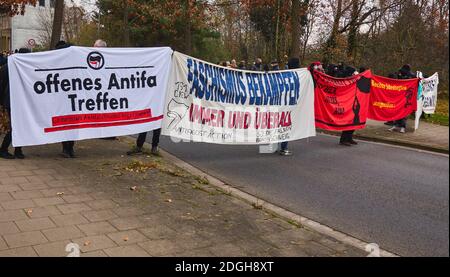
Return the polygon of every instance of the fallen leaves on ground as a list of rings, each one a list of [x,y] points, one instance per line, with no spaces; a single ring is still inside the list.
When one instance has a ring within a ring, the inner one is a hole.
[[[150,169],[155,168],[157,167],[156,163],[150,162],[145,163],[140,161],[133,161],[124,168],[126,171],[136,173],[144,173]]]

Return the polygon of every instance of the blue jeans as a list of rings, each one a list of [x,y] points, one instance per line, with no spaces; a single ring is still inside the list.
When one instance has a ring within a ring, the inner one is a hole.
[[[288,149],[288,142],[282,142],[281,145],[281,151],[289,150]]]

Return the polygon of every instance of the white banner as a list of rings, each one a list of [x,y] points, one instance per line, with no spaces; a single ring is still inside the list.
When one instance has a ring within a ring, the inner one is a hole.
[[[218,66],[175,52],[172,61],[171,77],[169,81],[163,126],[163,134],[187,141],[202,142],[222,144],[268,144],[301,139],[316,135],[314,113],[314,86],[312,77],[308,69],[302,69],[264,73],[236,70]]]
[[[165,97],[170,69],[170,61],[172,52],[171,48],[98,48],[70,47],[65,49],[31,54],[17,54],[10,57],[8,63],[10,81],[13,143],[14,147],[45,144],[65,141],[129,135],[161,128]]]
[[[430,77],[423,79],[423,75],[422,72],[417,72],[417,77],[422,78],[419,85],[419,89],[417,109],[415,116],[415,131],[419,128],[420,123],[420,119],[423,113],[428,114],[434,114],[436,110],[438,93],[439,77],[438,73],[436,73]]]
[[[434,114],[436,110],[437,105],[438,89],[439,81],[439,77],[438,73],[435,73],[435,74],[428,78],[422,80],[422,87],[423,111],[426,114]]]

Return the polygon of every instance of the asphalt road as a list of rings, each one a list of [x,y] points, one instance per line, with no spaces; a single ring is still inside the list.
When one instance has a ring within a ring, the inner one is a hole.
[[[360,142],[359,146],[349,148],[337,145],[337,138],[326,136],[319,136],[312,139],[291,143],[290,148],[295,152],[293,157],[282,157],[276,154],[259,154],[258,146],[230,146],[190,143],[174,143],[167,137],[162,138],[161,147],[172,154],[231,185],[292,211],[365,241],[379,244],[382,248],[403,256],[449,256],[449,157],[445,156],[385,145],[366,142]]]

